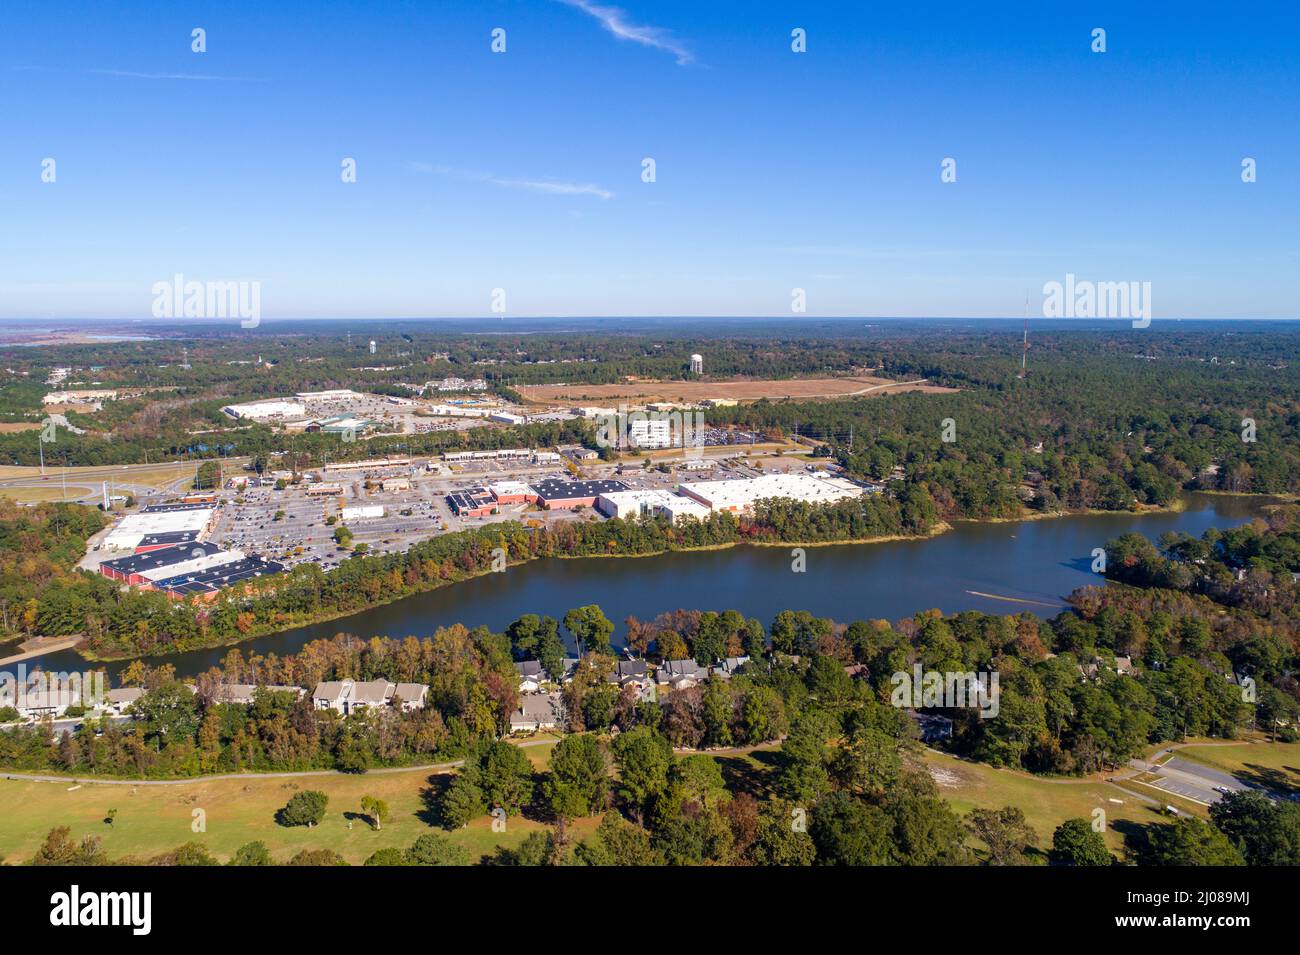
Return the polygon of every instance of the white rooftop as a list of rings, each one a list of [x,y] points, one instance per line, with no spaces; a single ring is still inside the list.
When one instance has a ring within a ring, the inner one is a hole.
[[[193,573],[197,573],[245,559],[245,553],[239,550],[229,550],[208,554],[173,564],[140,572],[140,576],[151,581],[161,580]]]
[[[125,516],[105,539],[104,545],[110,549],[134,549],[142,538],[153,535],[189,531],[197,531],[205,527],[213,514],[215,508],[198,508],[185,510],[141,513]]]
[[[524,481],[501,481],[488,485],[488,490],[495,496],[499,497],[506,496],[531,495],[535,493]]]
[[[817,477],[801,473],[797,474],[773,474],[741,479],[693,482],[681,484],[682,490],[715,510],[746,510],[756,501],[771,498],[788,498],[813,503],[828,503],[862,495],[863,489],[844,479]]]

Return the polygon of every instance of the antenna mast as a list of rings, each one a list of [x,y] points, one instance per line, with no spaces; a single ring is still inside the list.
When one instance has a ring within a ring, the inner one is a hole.
[[[1028,336],[1029,300],[1027,293],[1025,301],[1025,309],[1023,339],[1022,360],[1022,366],[1018,377],[1022,380],[1027,377],[1027,354],[1029,349]]]

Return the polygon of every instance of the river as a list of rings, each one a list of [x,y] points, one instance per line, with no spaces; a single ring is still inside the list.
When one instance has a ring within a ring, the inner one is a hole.
[[[622,621],[630,614],[645,619],[675,608],[724,610],[734,608],[767,624],[783,609],[805,610],[843,622],[876,618],[895,620],[932,607],[950,613],[971,609],[1001,614],[1029,611],[1042,616],[1054,616],[1071,590],[1100,581],[1090,568],[1093,550],[1123,532],[1138,531],[1154,540],[1169,530],[1199,535],[1208,528],[1237,526],[1255,516],[1266,499],[1189,494],[1182,512],[1084,515],[1009,523],[957,522],[951,531],[929,539],[806,548],[806,571],[794,573],[790,547],[747,547],[636,558],[597,558],[540,560],[438,589],[344,618],[289,630],[240,644],[244,652],[288,654],[311,640],[346,632],[360,636],[428,636],[439,626],[458,623],[501,630],[524,613],[548,614],[558,619],[571,607],[596,602],[617,625],[615,644],[623,637]],[[192,676],[219,662],[229,647],[151,658],[150,663],[172,662],[181,676]],[[81,670],[87,663],[72,650],[42,656],[40,663],[48,670]],[[119,662],[106,667],[114,674],[126,664]]]

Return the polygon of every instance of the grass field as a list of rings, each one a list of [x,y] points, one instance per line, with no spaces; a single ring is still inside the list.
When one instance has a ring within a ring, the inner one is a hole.
[[[417,770],[400,772],[284,778],[250,776],[245,779],[201,781],[163,786],[85,784],[74,790],[69,784],[0,779],[0,855],[11,864],[28,860],[52,827],[67,825],[76,839],[89,835],[100,837],[110,858],[154,856],[191,840],[201,842],[223,862],[240,846],[254,840],[264,841],[275,859],[285,861],[302,849],[332,849],[357,865],[380,847],[406,848],[425,832],[435,831],[466,848],[474,861],[501,845],[514,846],[544,824],[511,816],[505,833],[493,833],[488,816],[476,820],[464,829],[451,832],[431,826],[425,795],[431,784],[443,785],[451,774]],[[296,791],[318,789],[330,797],[326,816],[320,826],[286,828],[275,823],[275,814]],[[361,797],[368,794],[389,802],[390,818],[377,833],[359,816]],[[545,768],[553,743],[525,749],[535,768]],[[593,831],[599,820],[589,819],[572,824],[570,830],[578,839]],[[204,811],[206,832],[192,832],[195,809]],[[118,810],[113,825],[104,822],[110,809]]]
[[[96,483],[102,480],[115,479],[126,482],[157,487],[162,487],[182,478],[193,475],[199,465],[195,461],[147,465],[77,466],[66,468],[68,480],[94,478]],[[0,480],[40,479],[40,467],[6,465],[0,467]],[[64,469],[48,463],[46,473],[52,482],[59,481]]]
[[[426,794],[446,784],[451,772],[408,771],[296,778],[252,777],[157,786],[47,783],[0,779],[0,855],[11,864],[29,859],[51,827],[67,824],[75,837],[98,835],[111,858],[153,856],[191,840],[203,842],[222,861],[247,841],[263,840],[276,858],[284,861],[302,849],[330,848],[357,864],[381,847],[407,847],[424,832],[437,831],[467,849],[474,860],[502,846],[514,846],[546,823],[512,816],[504,833],[494,833],[486,816],[453,833],[433,827]],[[1185,813],[1205,816],[1205,808],[1127,781],[1115,786],[1102,779],[1049,779],[968,762],[941,753],[927,752],[924,758],[944,797],[959,815],[977,808],[1020,807],[1039,837],[1040,849],[1048,849],[1054,829],[1068,818],[1092,819],[1095,808],[1106,810],[1106,841],[1116,853],[1122,848],[1125,834],[1137,826],[1167,820],[1156,806],[1133,795],[1140,792],[1160,804],[1171,803]],[[1240,745],[1180,749],[1181,755],[1237,773],[1273,771],[1300,783],[1300,744]],[[769,790],[776,765],[775,746],[748,752],[715,755],[730,788],[763,797]],[[329,796],[328,815],[318,828],[286,828],[275,823],[276,812],[300,789],[319,789]],[[377,833],[358,816],[364,794],[384,799],[390,805],[390,818]],[[550,741],[524,749],[536,769],[544,771],[554,744]],[[577,840],[590,834],[598,819],[580,820],[569,829]],[[203,809],[207,832],[191,832],[195,809]],[[103,822],[111,808],[118,810],[112,826]]]
[[[1122,848],[1125,832],[1137,825],[1169,821],[1156,806],[1135,797],[1131,793],[1142,793],[1144,788],[1126,782],[1117,786],[1100,779],[1048,779],[963,761],[943,754],[927,753],[927,762],[943,796],[957,812],[964,814],[975,808],[999,808],[1010,805],[1023,809],[1028,824],[1038,833],[1040,849],[1050,848],[1053,830],[1070,817],[1092,820],[1094,810],[1100,808],[1106,812],[1106,841],[1114,852]],[[1144,793],[1161,804],[1172,804],[1185,813],[1205,815],[1204,807],[1155,791]]]
[[[90,486],[76,485],[69,483],[65,491],[61,483],[54,486],[30,487],[6,487],[0,486],[0,495],[20,503],[31,503],[66,500],[74,501],[95,489]]]

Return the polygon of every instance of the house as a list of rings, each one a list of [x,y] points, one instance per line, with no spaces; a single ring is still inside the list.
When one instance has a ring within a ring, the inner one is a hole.
[[[256,692],[260,687],[270,692],[288,692],[300,697],[305,692],[301,687],[284,685],[270,685],[263,687],[253,684],[218,684],[215,688],[213,694],[213,702],[240,705],[250,705],[253,701]]]
[[[384,679],[378,679],[366,682],[360,682],[351,680],[319,682],[311,695],[315,709],[330,709],[345,715],[349,715],[378,706],[390,705],[395,693],[395,685]]]
[[[922,741],[928,744],[951,738],[953,730],[953,719],[941,715],[918,713],[910,710],[910,714],[918,725]]]
[[[716,664],[711,670],[712,674],[725,679],[728,679],[739,671],[739,669],[750,661],[750,656],[741,656],[739,657],[727,657],[720,663]]]
[[[409,683],[397,683],[393,696],[393,701],[400,701],[400,706],[402,710],[407,712],[423,708],[429,689],[427,684]]]
[[[366,682],[356,682],[352,684],[351,691],[347,700],[348,712],[353,713],[366,709],[390,704],[395,692],[395,685],[384,679],[378,679]]]
[[[621,660],[617,662],[615,670],[607,678],[608,682],[616,683],[622,686],[632,685],[642,690],[651,682],[645,660]]]
[[[1096,679],[1100,674],[1103,667],[1120,675],[1129,676],[1136,675],[1138,671],[1129,656],[1115,656],[1113,664],[1107,658],[1095,655],[1091,663],[1079,666],[1080,673],[1086,679]]]
[[[105,707],[117,715],[121,715],[133,704],[144,695],[145,689],[138,687],[123,687],[108,690],[106,694]]]
[[[527,660],[514,663],[519,679],[519,690],[524,693],[536,693],[541,690],[542,684],[547,678],[539,661],[533,660]]]
[[[377,679],[370,681],[325,681],[317,684],[311,696],[315,709],[329,709],[347,716],[367,709],[384,706],[392,706],[399,703],[402,711],[409,711],[423,708],[429,689],[426,684],[408,683],[395,684],[385,679]],[[284,687],[267,687],[272,690],[297,689]]]
[[[862,680],[869,679],[870,673],[869,668],[863,664],[854,664],[852,665],[847,665],[843,667],[844,672],[852,679],[860,679]]]
[[[580,660],[577,658],[564,657],[562,662],[563,670],[563,681],[568,682],[572,680],[576,673]]]
[[[82,698],[79,688],[65,683],[37,679],[26,687],[18,696],[15,707],[24,718],[35,719],[62,716],[69,707],[81,704]]]
[[[562,724],[562,694],[557,692],[525,696],[521,701],[521,707],[510,716],[510,732],[534,732],[544,729],[552,729]]]
[[[317,684],[312,694],[314,708],[333,710],[340,713],[346,713],[346,696],[352,681],[325,681]]]
[[[692,659],[668,660],[660,666],[656,674],[657,683],[670,685],[675,689],[681,689],[695,686],[707,680],[709,673],[709,668],[701,665]]]

